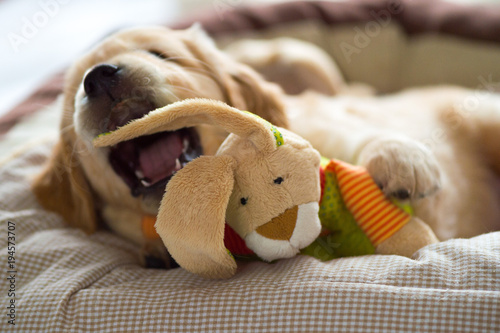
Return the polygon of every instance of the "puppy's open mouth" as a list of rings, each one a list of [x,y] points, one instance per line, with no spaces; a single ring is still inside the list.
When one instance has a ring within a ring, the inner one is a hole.
[[[122,142],[110,147],[109,161],[114,170],[130,188],[132,196],[137,196],[150,193],[165,186],[174,174],[192,160],[202,154],[202,149],[199,137],[194,128],[185,128],[176,131],[157,133]],[[155,109],[154,105],[147,103],[140,105],[134,105],[133,111],[128,111],[125,117],[115,117],[124,106],[121,102],[113,108],[107,129],[111,131],[135,119],[139,118]]]

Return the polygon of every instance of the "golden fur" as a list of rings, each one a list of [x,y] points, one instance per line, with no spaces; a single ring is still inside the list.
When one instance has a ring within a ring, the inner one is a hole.
[[[126,68],[128,77],[135,83],[133,89],[143,99],[152,100],[157,106],[192,97],[203,97],[221,100],[237,108],[253,112],[281,127],[287,127],[309,140],[323,155],[365,165],[389,196],[407,194],[415,207],[416,214],[429,224],[440,238],[469,236],[500,229],[500,194],[494,182],[500,171],[500,98],[492,93],[483,94],[473,109],[467,110],[467,102],[476,92],[458,88],[434,88],[418,89],[388,96],[328,96],[309,91],[293,96],[284,94],[278,86],[266,81],[253,70],[218,50],[199,28],[177,31],[159,28],[129,30],[110,37],[73,65],[67,75],[64,93],[64,110],[60,138],[48,163],[33,185],[34,192],[43,206],[62,215],[69,224],[90,232],[96,231],[102,219],[114,231],[148,248],[142,237],[138,220],[145,214],[157,214],[160,197],[144,198],[131,196],[129,189],[114,172],[103,152],[90,146],[92,138],[99,133],[92,130],[95,115],[85,102],[82,80],[89,69],[100,63],[112,63]],[[197,129],[205,154],[214,154],[227,133],[200,125]]]
[[[98,229],[99,219],[105,219],[109,227],[139,243],[143,243],[136,221],[144,214],[156,214],[160,198],[144,199],[132,197],[128,188],[114,173],[103,153],[91,147],[90,140],[97,134],[85,130],[93,124],[86,108],[82,82],[86,72],[95,65],[105,62],[119,64],[128,69],[127,75],[137,84],[128,94],[137,94],[143,99],[152,99],[159,106],[190,97],[203,97],[221,100],[240,109],[251,111],[280,126],[287,126],[287,120],[281,103],[280,90],[275,86],[266,82],[250,69],[217,52],[212,43],[199,28],[182,31],[173,31],[162,28],[150,28],[125,31],[105,40],[72,66],[67,73],[64,91],[64,111],[60,138],[48,163],[33,184],[34,193],[45,208],[60,213],[69,224],[90,233]],[[213,154],[227,134],[216,129],[200,127],[198,131],[206,154]],[[148,51],[158,53],[169,60],[162,59]],[[133,221],[129,226],[123,219],[129,219]]]

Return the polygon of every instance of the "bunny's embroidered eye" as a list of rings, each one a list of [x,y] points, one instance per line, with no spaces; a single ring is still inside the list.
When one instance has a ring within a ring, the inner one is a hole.
[[[248,198],[242,198],[241,197],[240,202],[242,205],[246,205],[248,201]]]
[[[280,184],[284,181],[283,177],[279,177],[275,179],[274,178],[274,183],[276,184]]]

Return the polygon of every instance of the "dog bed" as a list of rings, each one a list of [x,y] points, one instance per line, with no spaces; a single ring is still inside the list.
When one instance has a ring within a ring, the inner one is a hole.
[[[500,332],[500,231],[468,239],[454,239],[420,249],[412,259],[395,256],[364,256],[323,262],[302,255],[272,264],[257,262],[240,263],[236,277],[225,281],[204,280],[181,269],[164,270],[146,269],[140,266],[137,247],[105,230],[87,237],[82,231],[66,227],[60,217],[40,208],[29,188],[29,180],[46,159],[54,142],[53,135],[42,141],[39,136],[56,132],[56,125],[48,132],[38,127],[55,122],[57,108],[41,109],[39,105],[52,103],[61,90],[60,75],[0,121],[3,136],[0,145],[22,140],[21,129],[38,130],[36,138],[0,161],[0,218],[2,230],[0,259],[4,266],[0,287],[4,295],[1,331],[34,332],[199,332],[203,331],[236,332]],[[347,3],[297,2],[264,7],[231,9],[230,2],[218,1],[226,6],[209,15],[194,16],[175,25],[180,28],[199,20],[222,46],[241,36],[256,38],[291,36],[311,41],[325,49],[337,61],[347,80],[368,83],[381,92],[396,91],[409,86],[452,83],[486,91],[497,89],[500,75],[500,9],[465,7],[430,1],[356,1]],[[360,51],[346,54],[347,43]],[[15,318],[15,327],[7,322]],[[368,37],[363,45],[362,33]]]

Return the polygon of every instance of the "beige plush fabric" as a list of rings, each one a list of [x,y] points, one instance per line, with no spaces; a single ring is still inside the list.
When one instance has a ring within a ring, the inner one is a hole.
[[[496,332],[500,331],[500,232],[483,235],[469,240],[453,240],[429,246],[419,251],[412,260],[394,256],[367,256],[322,262],[310,257],[300,256],[273,264],[258,262],[240,263],[237,274],[230,280],[205,280],[181,269],[165,270],[145,269],[139,266],[138,248],[104,230],[88,237],[81,231],[65,227],[60,217],[42,210],[29,190],[27,178],[35,173],[51,150],[47,144],[33,148],[0,166],[0,261],[3,267],[0,288],[2,295],[1,332],[11,332],[235,332]],[[7,279],[7,229],[14,224],[15,238],[15,326],[8,324],[8,289],[12,287]]]

